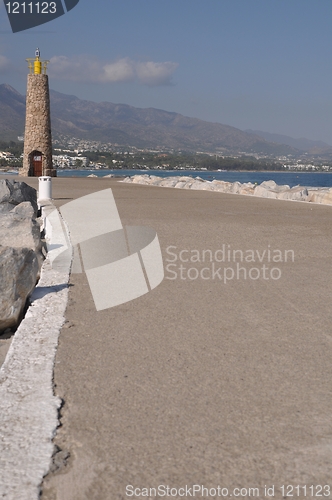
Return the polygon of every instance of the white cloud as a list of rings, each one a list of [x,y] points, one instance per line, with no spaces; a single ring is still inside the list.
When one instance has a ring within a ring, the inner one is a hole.
[[[178,66],[178,64],[173,62],[155,62],[151,61],[145,62],[135,61],[129,58],[124,58],[104,64],[88,57],[77,57],[71,59],[65,56],[55,56],[50,59],[49,74],[54,78],[83,82],[104,83],[129,82],[135,81],[141,84],[151,86],[170,85],[173,74]]]
[[[135,80],[135,69],[134,64],[131,60],[126,58],[127,59],[121,59],[115,62],[107,64],[102,67],[102,71],[99,76],[102,81],[111,83],[116,82],[120,82],[131,81]]]
[[[170,84],[170,81],[173,74],[178,65],[178,64],[171,62],[158,63],[150,61],[148,62],[143,62],[137,63],[136,67],[136,71],[139,81],[144,84],[149,85],[157,85]]]

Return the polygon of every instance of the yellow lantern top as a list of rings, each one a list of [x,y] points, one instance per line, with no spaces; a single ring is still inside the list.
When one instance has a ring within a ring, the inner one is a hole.
[[[30,74],[46,74],[47,66],[49,62],[48,60],[44,61],[40,61],[40,51],[38,47],[35,52],[35,58],[27,58],[26,61],[28,62],[28,66]]]

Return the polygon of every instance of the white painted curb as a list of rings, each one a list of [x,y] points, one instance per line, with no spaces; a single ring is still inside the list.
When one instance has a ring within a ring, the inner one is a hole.
[[[59,334],[65,319],[65,314],[68,298],[68,284],[72,255],[72,251],[66,227],[54,206],[49,202],[43,209],[49,253],[42,267],[40,280],[31,297],[31,305],[14,336],[4,363],[0,370],[0,497],[9,500],[38,500],[43,476],[48,472],[53,451],[53,440],[58,424],[58,411],[62,401],[53,394],[53,369]],[[51,263],[57,256],[57,265],[52,268]]]

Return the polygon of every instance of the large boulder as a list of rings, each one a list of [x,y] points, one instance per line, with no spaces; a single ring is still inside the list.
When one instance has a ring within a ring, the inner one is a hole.
[[[147,186],[150,182],[149,181],[149,175],[145,174],[141,174],[143,175],[136,175],[130,178],[130,180],[132,183],[143,184],[147,184]]]
[[[36,216],[38,211],[37,198],[37,191],[33,188],[28,185],[24,182],[16,181],[10,181],[6,179],[2,179],[0,182],[0,204],[6,203],[10,203],[14,206],[18,205],[23,202],[28,201],[30,202],[34,210]]]
[[[201,182],[200,180],[195,179],[190,182],[190,189],[195,190],[206,190],[213,191],[215,186],[209,181],[205,181]]]
[[[167,178],[163,178],[161,182],[160,181],[159,186],[164,187],[175,187],[178,182],[179,182],[179,178],[177,177],[165,177]]]
[[[214,179],[211,184],[214,186],[214,191],[222,192],[224,193],[228,193],[231,188],[232,184],[232,183],[226,181],[222,181]]]
[[[4,203],[0,203],[0,215],[9,212],[14,208],[15,208],[15,205],[7,202],[2,202]]]
[[[247,182],[249,183],[243,183],[239,191],[239,194],[246,195],[253,195],[256,185],[251,183],[252,182]]]
[[[290,190],[290,186],[286,185],[278,185],[274,182],[276,181],[269,180],[271,181],[265,181],[263,182],[254,189],[254,195],[257,196],[267,198],[272,198],[276,199],[279,198],[281,192],[282,193]]]
[[[308,200],[311,202],[325,204],[332,204],[332,188],[311,188],[309,189],[308,190]]]
[[[323,203],[326,204],[332,204],[332,189],[330,188],[323,198]]]
[[[279,193],[278,198],[280,199],[287,200],[304,201],[308,201],[308,191],[306,187],[300,186],[296,186],[286,191]]]
[[[25,306],[28,297],[35,287],[39,269],[36,253],[32,250],[27,248],[12,248],[0,245],[0,332],[10,327],[17,325]]]
[[[149,183],[152,185],[158,186],[161,183],[163,179],[162,177],[151,175],[149,178]]]
[[[200,180],[198,179],[194,179],[192,183],[188,184],[188,188],[192,189],[193,190],[201,190],[204,183]]]
[[[180,189],[188,189],[192,186],[193,182],[193,181],[191,178],[190,180],[186,180],[178,181],[175,185],[174,187]]]
[[[0,332],[9,327],[16,326],[20,319],[28,297],[36,285],[43,259],[39,224],[36,219],[37,211],[37,194],[35,190],[23,182],[0,180]]]
[[[231,184],[229,191],[231,193],[235,194],[239,194],[240,191],[242,187],[242,184],[240,182],[236,181],[235,182]]]
[[[17,248],[25,247],[33,250],[40,255],[41,251],[41,247],[40,226],[35,217],[34,209],[31,202],[27,201],[15,206],[10,212],[2,213],[0,215],[0,245]]]

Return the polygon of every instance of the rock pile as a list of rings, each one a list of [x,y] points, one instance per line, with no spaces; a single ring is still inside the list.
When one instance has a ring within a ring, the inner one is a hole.
[[[246,183],[234,182],[234,183],[218,180],[208,181],[204,180],[199,177],[183,176],[180,177],[176,176],[163,178],[158,176],[143,174],[145,175],[136,175],[125,178],[122,182],[159,186],[162,187],[171,187],[183,189],[204,190],[226,193],[251,195],[260,197],[287,200],[303,201],[326,204],[332,204],[332,188],[316,188],[299,186],[291,187],[288,185],[278,185],[272,180],[263,182],[259,185],[250,182]]]
[[[40,226],[37,220],[37,191],[25,183],[16,181],[0,180],[0,333],[6,329],[17,325],[25,306],[28,297],[35,287],[43,259],[40,232]]]

